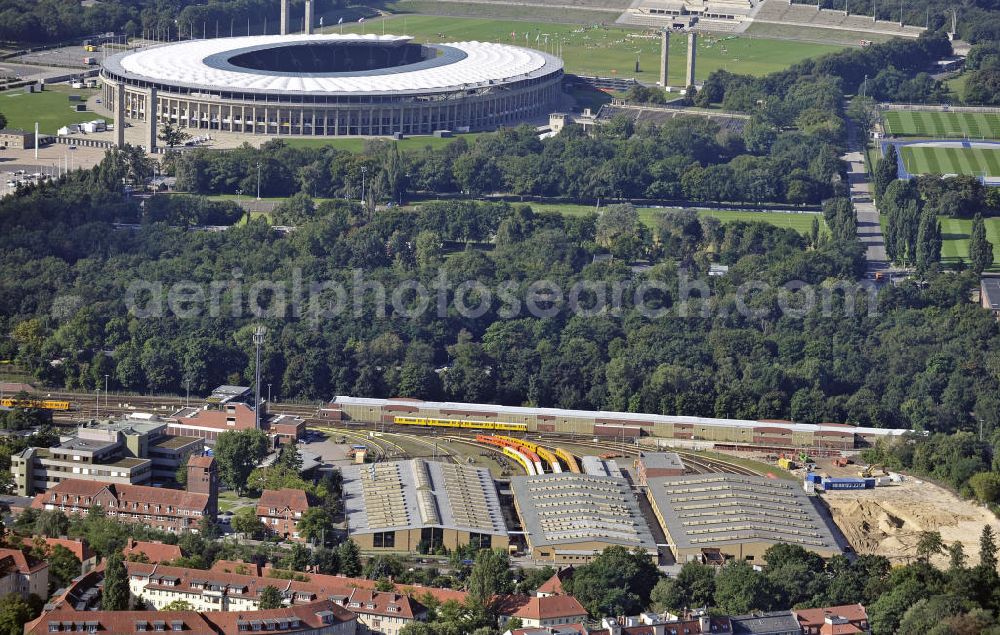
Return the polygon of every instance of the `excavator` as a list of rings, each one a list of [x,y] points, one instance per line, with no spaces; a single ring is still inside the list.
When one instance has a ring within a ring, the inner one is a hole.
[[[858,472],[859,476],[863,478],[870,478],[874,476],[889,476],[883,465],[879,464],[874,464],[866,467]]]

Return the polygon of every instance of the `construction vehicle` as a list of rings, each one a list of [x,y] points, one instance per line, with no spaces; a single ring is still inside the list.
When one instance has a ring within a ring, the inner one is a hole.
[[[810,463],[814,463],[813,459],[804,451],[799,453],[798,459],[801,463],[805,464]]]
[[[874,476],[888,476],[889,474],[883,465],[877,464],[867,466],[859,471],[858,475],[863,478],[871,478]]]
[[[780,457],[777,462],[778,467],[787,470],[792,470],[796,468],[796,464],[792,459],[784,457]]]
[[[844,457],[840,457],[834,460],[834,465],[838,467],[845,467],[851,462],[849,458]]]

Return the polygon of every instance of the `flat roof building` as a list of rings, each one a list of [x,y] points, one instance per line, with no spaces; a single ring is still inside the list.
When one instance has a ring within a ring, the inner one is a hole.
[[[9,148],[17,150],[32,149],[35,145],[34,133],[22,130],[5,128],[0,130],[0,148]]]
[[[1000,318],[1000,277],[982,277],[980,284],[980,302],[982,307],[991,311],[995,317]]]
[[[487,548],[507,549],[508,534],[495,484],[487,469],[420,459],[413,460],[348,466],[342,469],[345,512],[350,536],[364,551],[416,552],[420,546],[431,551],[442,545],[450,549],[470,543]]]
[[[666,534],[668,542],[678,562],[702,560],[706,551],[719,549],[725,559],[741,559],[756,563],[764,563],[764,553],[770,546],[780,543],[797,544],[826,558],[843,552],[829,526],[817,510],[812,499],[795,483],[787,480],[731,474],[699,474],[649,479],[647,493],[655,514]]]
[[[640,548],[655,558],[657,551],[656,544],[639,508],[638,502],[625,478],[588,474],[559,473],[511,478],[515,507],[522,523],[534,560],[562,564],[588,563],[607,547],[618,545],[631,549]]]
[[[645,486],[649,479],[670,476],[682,476],[685,472],[685,467],[679,455],[673,452],[643,452],[635,462],[639,484]]]

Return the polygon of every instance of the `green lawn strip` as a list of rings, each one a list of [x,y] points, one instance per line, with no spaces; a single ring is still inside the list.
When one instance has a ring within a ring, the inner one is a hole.
[[[982,149],[981,152],[983,160],[987,168],[987,176],[1000,176],[1000,150]]]
[[[968,248],[972,219],[956,219],[943,216],[939,218],[942,229],[942,263],[953,265],[960,259],[968,262]],[[984,219],[988,240],[993,244],[995,264],[988,270],[992,272],[1000,271],[1000,217]]]
[[[74,105],[83,103],[97,92],[92,89],[72,89],[63,85],[53,85],[38,93],[28,93],[20,89],[0,92],[0,113],[5,114],[8,128],[33,131],[35,122],[39,123],[41,132],[47,134],[55,134],[60,127],[73,123],[78,123],[105,118],[91,111],[75,112]],[[80,95],[80,102],[69,102],[69,95]]]
[[[922,125],[918,127],[917,133],[922,136],[953,136],[949,131],[949,122],[945,120],[943,113],[937,112],[920,112],[915,114],[919,115],[921,119]]]
[[[532,23],[527,21],[411,15],[396,15],[385,19],[386,33],[400,33],[404,30],[418,42],[467,41],[499,42],[553,51],[557,41],[562,43],[562,55],[568,72],[586,75],[633,77],[650,83],[658,80],[659,37],[642,38],[642,31],[620,27],[582,27],[577,25]],[[715,70],[724,69],[732,72],[760,75],[783,69],[803,59],[827,52],[842,50],[844,46],[734,36],[705,34],[698,41],[698,78],[703,79]],[[680,62],[686,54],[686,38],[674,37],[671,41],[671,55],[670,82],[675,85],[683,84],[684,65]],[[381,19],[360,24],[345,25],[344,33],[382,33]],[[638,73],[634,70],[637,58],[641,68]],[[337,26],[327,31],[338,32]]]
[[[970,113],[970,115],[964,119],[966,125],[964,130],[969,138],[982,138],[985,136],[983,131],[986,127],[985,122],[981,120],[981,113]]]

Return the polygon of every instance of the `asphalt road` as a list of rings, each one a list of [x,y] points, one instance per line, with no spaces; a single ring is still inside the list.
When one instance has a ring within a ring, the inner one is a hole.
[[[856,211],[858,238],[866,247],[866,255],[869,270],[880,270],[888,268],[888,260],[878,212],[873,200],[869,178],[864,162],[864,158],[852,126],[849,143],[850,151],[841,157],[848,165],[848,180],[850,191],[850,197]]]

